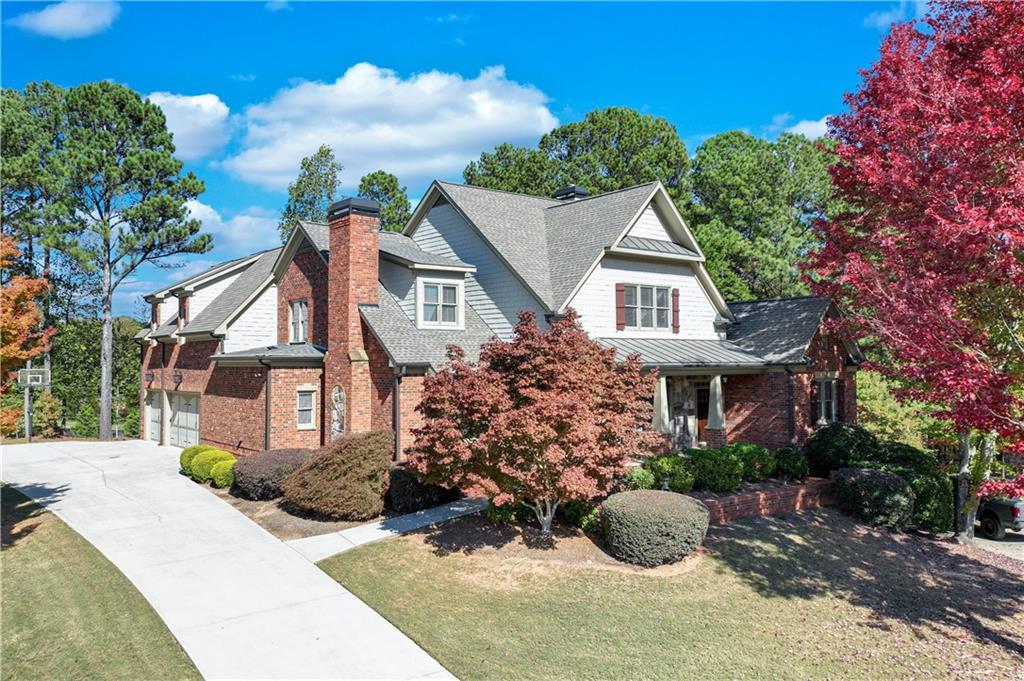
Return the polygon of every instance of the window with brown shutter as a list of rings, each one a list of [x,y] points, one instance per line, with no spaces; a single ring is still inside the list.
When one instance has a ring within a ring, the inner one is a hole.
[[[680,319],[679,296],[679,288],[673,288],[671,293],[672,303],[672,330],[673,334],[678,334],[680,329]]]
[[[618,330],[624,330],[626,325],[625,312],[625,283],[617,283],[615,287],[616,328]]]

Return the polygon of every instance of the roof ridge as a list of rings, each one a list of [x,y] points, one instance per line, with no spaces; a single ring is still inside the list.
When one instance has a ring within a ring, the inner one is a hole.
[[[733,301],[727,301],[727,305],[749,304],[767,302],[788,301],[793,300],[816,299],[829,300],[830,296],[826,296],[807,294],[808,295],[796,296],[790,296],[774,298],[764,298],[747,300]]]
[[[464,183],[458,183],[440,180],[435,181],[440,185],[446,185],[479,190],[506,194],[519,197],[545,201],[549,203],[562,203],[555,199],[521,192],[515,192],[476,185]]]
[[[558,207],[576,205],[595,199],[602,198],[615,194],[633,190],[657,184],[659,181],[656,180],[618,189],[570,201],[560,201],[555,205],[549,206],[548,209]]]

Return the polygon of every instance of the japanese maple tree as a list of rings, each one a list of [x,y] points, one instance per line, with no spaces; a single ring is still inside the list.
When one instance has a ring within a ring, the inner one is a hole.
[[[47,329],[42,326],[43,317],[36,300],[49,290],[49,286],[45,278],[14,276],[6,279],[0,287],[0,394],[6,393],[11,387],[16,370],[48,349],[49,340],[55,331],[51,328]],[[0,235],[0,271],[9,272],[8,266],[20,254],[14,239],[7,235]],[[0,411],[0,433],[8,435],[15,431],[20,410],[16,408],[5,408]]]
[[[940,414],[962,433],[960,500],[968,498],[968,469],[973,450],[966,436],[972,430],[997,433],[1018,448],[1023,434],[1021,390],[1024,371],[1024,126],[1024,3],[934,3],[924,22],[896,24],[884,42],[878,62],[864,73],[860,90],[846,98],[850,111],[830,119],[830,133],[837,141],[838,163],[830,170],[839,195],[852,209],[815,225],[824,247],[810,256],[808,267],[818,291],[835,295],[850,313],[850,325],[857,334],[879,344],[892,363],[876,368],[904,380],[909,397],[942,406]],[[959,527],[969,533],[964,514]]]
[[[484,345],[477,363],[468,362],[461,348],[449,347],[449,364],[425,381],[423,398],[418,408],[425,418],[425,426],[415,430],[416,440],[408,463],[428,482],[458,487],[472,496],[489,496],[496,505],[523,503],[534,511],[544,533],[549,533],[553,517],[559,505],[572,500],[592,499],[607,493],[633,457],[663,450],[664,436],[650,429],[652,410],[651,398],[656,374],[644,372],[637,355],[617,362],[614,350],[599,346],[580,326],[576,312],[570,311],[564,318],[554,321],[548,330],[539,329],[531,312],[522,312],[510,343],[494,339]]]

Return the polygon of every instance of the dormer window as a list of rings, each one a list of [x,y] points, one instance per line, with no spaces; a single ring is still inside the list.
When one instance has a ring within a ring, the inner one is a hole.
[[[670,290],[666,287],[643,286],[627,284],[624,288],[625,298],[625,324],[626,328],[651,329],[668,329],[670,325]]]
[[[436,327],[443,328],[461,328],[463,324],[463,315],[462,311],[463,299],[463,285],[461,281],[451,280],[420,280],[419,285],[418,325],[422,328]]]
[[[303,343],[308,341],[308,310],[307,301],[303,300],[290,301],[291,332],[290,337],[290,342],[295,343]]]

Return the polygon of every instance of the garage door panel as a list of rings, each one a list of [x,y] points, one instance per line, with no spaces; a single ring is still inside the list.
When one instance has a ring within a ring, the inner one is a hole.
[[[199,443],[199,396],[194,394],[173,393],[171,402],[172,406],[170,444],[181,447],[188,447]]]
[[[160,393],[151,392],[146,395],[147,433],[148,439],[156,442],[160,441],[161,418],[160,403]]]

